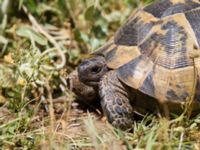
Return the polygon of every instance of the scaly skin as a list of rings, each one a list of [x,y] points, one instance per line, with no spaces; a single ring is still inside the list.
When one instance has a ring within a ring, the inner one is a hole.
[[[115,127],[117,128],[124,129],[130,128],[133,124],[134,119],[133,118],[133,113],[134,115],[132,104],[131,106],[128,90],[125,85],[122,84],[117,77],[117,76],[115,71],[111,71],[106,74],[103,77],[99,84],[99,95],[101,100],[101,104],[104,112],[107,117],[108,121]]]

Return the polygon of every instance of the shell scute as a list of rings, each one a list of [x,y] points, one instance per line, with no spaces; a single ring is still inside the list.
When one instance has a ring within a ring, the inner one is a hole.
[[[162,23],[154,28],[143,43],[140,43],[139,47],[142,54],[148,57],[156,64],[164,67],[169,69],[173,69],[190,66],[194,64],[193,63],[192,59],[190,59],[189,52],[193,50],[194,50],[193,44],[194,45],[196,44],[195,40],[192,40],[195,38],[190,32],[191,27],[186,23],[178,21],[181,20],[179,19],[186,20],[184,16],[185,15],[180,14],[169,18],[164,19]]]
[[[139,88],[144,81],[149,72],[151,71],[153,66],[153,62],[148,58],[142,55],[140,55],[140,56],[134,59],[128,63],[120,67],[117,71],[118,76],[123,82],[132,87],[135,89],[139,89]]]
[[[186,18],[190,24],[193,30],[196,37],[198,43],[198,47],[200,47],[200,9],[194,9],[196,10],[192,10],[190,11],[185,13]]]
[[[118,68],[123,65],[127,63],[133,59],[139,56],[140,55],[140,51],[139,51],[138,47],[134,46],[124,46],[120,45],[116,47],[110,51],[109,51],[105,57],[107,64],[108,67],[111,68],[115,69]]]

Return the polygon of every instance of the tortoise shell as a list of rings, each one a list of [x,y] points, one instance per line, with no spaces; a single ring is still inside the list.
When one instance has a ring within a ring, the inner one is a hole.
[[[108,68],[116,69],[118,77],[122,82],[131,87],[142,92],[143,93],[155,98],[161,102],[169,101],[178,102],[182,101],[183,103],[189,97],[193,97],[200,102],[200,58],[198,55],[200,45],[200,0],[161,0],[135,12],[128,20],[118,31],[114,37],[105,45],[93,53],[96,55],[101,55],[105,56]],[[197,55],[191,55],[196,53]]]

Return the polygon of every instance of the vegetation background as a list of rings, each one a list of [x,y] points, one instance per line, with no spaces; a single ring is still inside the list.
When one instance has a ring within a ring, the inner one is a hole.
[[[175,120],[169,121],[149,115],[145,117],[142,121],[135,123],[135,127],[133,131],[123,132],[112,127],[103,119],[99,119],[99,115],[93,112],[89,113],[78,109],[76,103],[74,103],[75,96],[67,89],[66,77],[86,55],[106,42],[125,21],[130,14],[137,8],[141,8],[154,0],[123,0],[119,1],[113,0],[14,0],[0,0],[0,107],[0,149],[112,149],[118,150],[125,149],[195,149],[200,150],[200,134],[199,130],[200,120],[200,116],[190,119],[184,116],[174,116]]]

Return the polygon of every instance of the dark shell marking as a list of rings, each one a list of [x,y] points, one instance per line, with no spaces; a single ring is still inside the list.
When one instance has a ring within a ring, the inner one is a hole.
[[[190,66],[192,65],[192,60],[189,61],[186,54],[188,49],[186,49],[186,45],[187,35],[183,28],[184,27],[179,26],[175,21],[168,21],[168,22],[162,25],[161,25],[160,29],[164,34],[160,33],[160,34],[155,31],[146,41],[139,46],[142,54],[145,55],[151,59],[154,63],[169,69],[173,69],[178,68]]]
[[[148,11],[147,12],[152,14],[153,15],[158,18],[161,18],[164,13],[169,7],[173,5],[169,0],[160,0],[162,1],[157,1],[159,2],[153,3],[154,4],[148,6],[144,8],[144,11]]]
[[[148,11],[147,12],[152,14],[153,15],[158,18],[162,18],[173,15],[179,13],[183,13],[190,10],[200,7],[200,4],[190,0],[181,1],[176,3],[175,4],[173,0],[169,1],[171,0],[162,0],[160,1],[159,1],[155,3],[144,8],[144,11]]]
[[[147,76],[143,83],[143,85],[138,89],[148,95],[150,95],[154,97],[155,97],[155,87],[153,81],[153,71],[151,71]]]
[[[196,8],[200,6],[200,4],[193,2],[190,0],[186,0],[185,3],[179,3],[172,6],[167,9],[163,14],[161,18],[175,14],[180,13],[182,13]]]
[[[169,89],[171,90],[168,90],[166,94],[166,98],[169,100],[179,100],[179,98],[175,91],[173,89]]]

